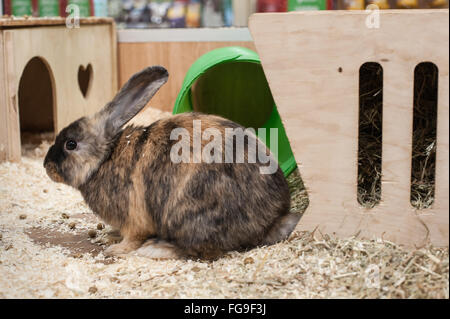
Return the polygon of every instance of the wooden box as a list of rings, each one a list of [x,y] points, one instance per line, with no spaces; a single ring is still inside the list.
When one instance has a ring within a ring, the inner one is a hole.
[[[52,131],[56,133],[79,117],[92,114],[105,105],[113,97],[117,90],[117,69],[115,25],[112,19],[102,18],[89,18],[81,19],[79,28],[66,28],[66,20],[62,18],[34,18],[24,19],[0,19],[0,161],[6,160],[19,161],[21,154],[21,131],[44,132]]]

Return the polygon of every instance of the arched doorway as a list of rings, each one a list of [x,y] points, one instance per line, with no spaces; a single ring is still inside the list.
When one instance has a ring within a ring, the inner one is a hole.
[[[53,77],[46,61],[39,57],[33,57],[26,65],[20,79],[18,93],[18,98],[20,125],[22,144],[28,143],[35,144],[39,144],[42,139],[54,138],[55,129],[55,97],[54,92]]]

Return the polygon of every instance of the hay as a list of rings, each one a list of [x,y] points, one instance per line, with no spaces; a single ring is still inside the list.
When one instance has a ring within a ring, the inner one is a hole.
[[[157,261],[133,256],[115,259],[105,258],[103,252],[104,246],[115,240],[111,228],[98,225],[100,221],[92,214],[79,193],[67,186],[51,182],[42,166],[42,160],[50,144],[44,141],[39,147],[25,146],[22,163],[0,163],[0,298],[7,298],[365,298],[449,298],[449,259],[448,248],[425,247],[418,250],[409,251],[389,242],[354,238],[340,239],[314,232],[295,233],[286,241],[270,247],[262,247],[243,253],[233,252],[215,262],[204,262],[191,260]],[[299,174],[297,171],[288,178],[292,199],[292,212],[302,213],[308,204],[308,198]],[[149,109],[139,121],[144,124],[168,114]],[[89,232],[96,231],[95,238],[90,238]],[[26,215],[26,219],[20,219],[20,215]]]
[[[287,179],[290,191],[291,197],[291,212],[294,213],[302,214],[306,209],[309,205],[309,198],[298,169],[297,169],[289,175]]]

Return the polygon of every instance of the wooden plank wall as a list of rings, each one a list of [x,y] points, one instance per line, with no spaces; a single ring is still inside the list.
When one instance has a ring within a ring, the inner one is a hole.
[[[165,111],[171,112],[178,94],[181,88],[185,76],[191,65],[200,57],[204,54],[214,49],[229,46],[241,46],[255,50],[253,42],[241,41],[230,41],[224,42],[208,41],[202,42],[160,42],[118,43],[119,73],[119,82],[121,86],[135,73],[148,66],[155,65],[161,65],[168,69],[170,75],[168,83],[160,90],[150,103],[150,106]]]

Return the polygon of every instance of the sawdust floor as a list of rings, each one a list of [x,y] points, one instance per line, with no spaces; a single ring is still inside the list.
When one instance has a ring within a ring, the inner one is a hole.
[[[118,240],[117,234],[93,215],[78,192],[64,185],[53,183],[47,176],[41,164],[50,144],[44,142],[37,147],[28,145],[23,148],[22,163],[0,163],[0,298],[249,298],[449,298],[449,260],[448,249],[426,247],[415,250],[405,250],[389,242],[362,240],[357,238],[337,239],[315,233],[294,233],[286,242],[241,253],[233,252],[221,259],[213,262],[205,262],[189,260],[165,261],[155,261],[133,256],[125,258],[105,258],[103,251],[108,244]],[[149,109],[136,122],[147,123],[168,114]],[[304,193],[293,191],[293,208],[304,206]]]

